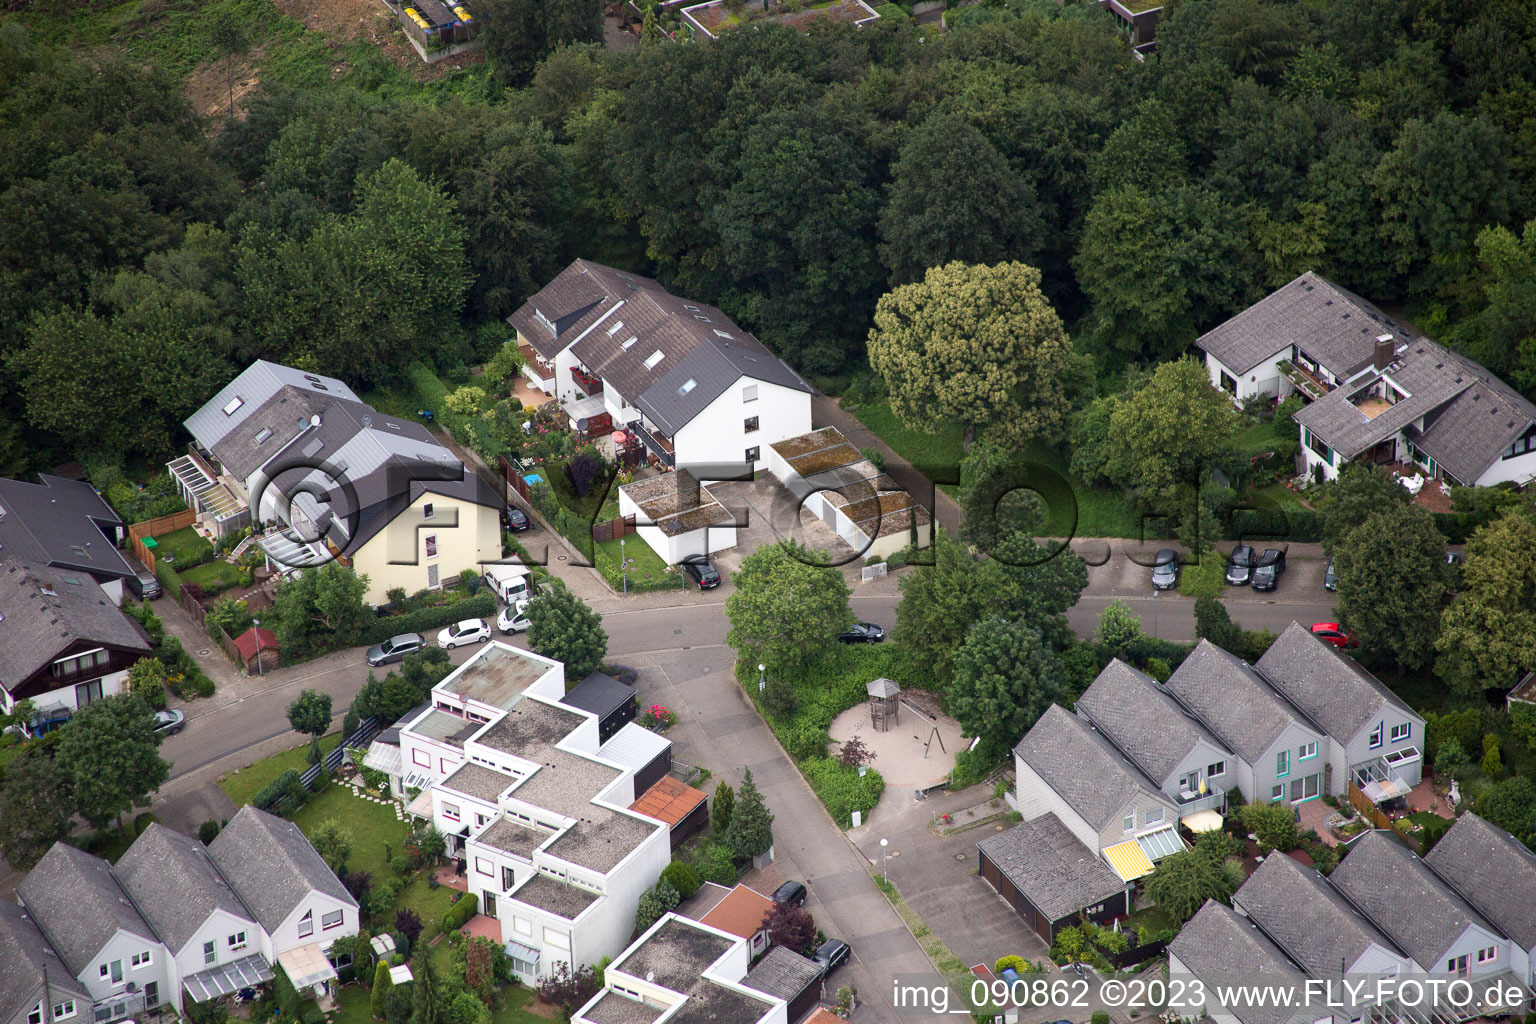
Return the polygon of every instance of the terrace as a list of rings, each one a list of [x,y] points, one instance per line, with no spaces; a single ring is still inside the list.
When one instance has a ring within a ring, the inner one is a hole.
[[[1311,399],[1321,399],[1333,390],[1333,386],[1323,380],[1319,374],[1300,365],[1287,361],[1278,364],[1278,369],[1298,390]]]

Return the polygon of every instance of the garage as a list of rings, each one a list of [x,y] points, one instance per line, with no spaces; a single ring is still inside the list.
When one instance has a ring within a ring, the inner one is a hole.
[[[1082,844],[1055,814],[1047,814],[978,842],[980,876],[1017,912],[1026,927],[1051,945],[1060,929],[1076,924],[1084,916],[1096,921],[1107,921],[1129,913],[1129,888],[1094,852]]]

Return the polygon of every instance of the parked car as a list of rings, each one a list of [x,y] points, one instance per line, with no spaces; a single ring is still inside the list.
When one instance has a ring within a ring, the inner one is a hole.
[[[1314,623],[1311,627],[1311,632],[1320,639],[1337,648],[1348,649],[1358,647],[1358,642],[1341,624],[1334,622]]]
[[[527,613],[530,602],[527,598],[504,607],[499,613],[496,620],[497,629],[504,634],[510,635],[526,630],[532,622]]]
[[[474,643],[484,643],[490,640],[492,635],[490,628],[482,618],[464,620],[451,624],[439,632],[436,642],[445,649],[451,650],[458,646]]]
[[[1266,591],[1275,590],[1280,575],[1285,571],[1285,553],[1278,549],[1266,549],[1258,561],[1252,575],[1252,585],[1255,590]]]
[[[856,622],[846,631],[842,632],[839,636],[840,641],[847,644],[870,643],[879,643],[885,640],[885,630],[876,624],[863,622]]]
[[[822,966],[824,977],[829,976],[839,967],[848,961],[851,955],[851,949],[847,943],[841,940],[833,939],[828,939],[817,948],[812,959]]]
[[[806,887],[803,883],[796,881],[787,881],[775,890],[770,899],[776,904],[788,904],[798,907],[803,905],[808,894]]]
[[[1152,582],[1155,589],[1160,590],[1168,590],[1173,588],[1178,584],[1179,572],[1178,557],[1177,552],[1172,549],[1163,549],[1157,552],[1153,563]]]
[[[1335,569],[1335,561],[1334,557],[1330,557],[1326,568],[1323,583],[1324,589],[1332,592],[1337,590],[1337,575]]]
[[[158,579],[145,565],[132,555],[125,552],[123,556],[134,575],[126,578],[124,582],[130,593],[141,602],[159,598],[164,591]]]
[[[1463,564],[1464,559],[1461,553],[1451,550],[1447,550],[1445,557],[1446,564],[1459,567]]]
[[[183,712],[178,709],[156,711],[154,733],[160,736],[167,736],[179,732],[184,728],[185,716]]]
[[[721,578],[710,562],[707,556],[698,554],[685,557],[679,564],[682,570],[696,585],[701,590],[712,589],[719,586]]]
[[[365,662],[374,667],[400,661],[407,655],[420,651],[425,645],[425,638],[419,633],[409,633],[395,636],[369,648],[365,654]]]
[[[501,513],[502,528],[509,532],[523,532],[530,528],[531,522],[527,514],[517,507],[508,505]]]
[[[1240,544],[1235,546],[1228,560],[1228,565],[1225,575],[1225,582],[1230,585],[1245,585],[1250,582],[1255,559],[1254,549],[1250,545]]]

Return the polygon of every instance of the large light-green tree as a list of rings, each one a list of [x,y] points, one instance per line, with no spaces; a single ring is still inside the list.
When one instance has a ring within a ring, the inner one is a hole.
[[[529,605],[528,612],[530,623],[527,634],[529,645],[534,651],[564,664],[568,686],[573,686],[598,669],[607,650],[608,637],[601,624],[602,616],[593,610],[579,597],[562,584],[557,584],[551,592],[538,594]]]
[[[945,707],[968,736],[980,737],[988,755],[1002,756],[1052,703],[1067,698],[1069,686],[1066,669],[1036,628],[1022,622],[993,617],[974,624],[956,654],[954,678],[946,694]]]
[[[100,829],[115,818],[121,828],[123,813],[134,807],[148,806],[150,796],[168,779],[170,764],[158,754],[159,737],[155,732],[155,714],[143,700],[131,695],[116,695],[97,700],[80,709],[62,731],[54,751],[60,769],[68,779],[76,810],[92,826]]]
[[[1190,357],[1160,364],[1144,387],[1115,405],[1109,415],[1107,475],[1125,487],[1134,488],[1145,502],[1154,506],[1170,506],[1179,488],[1193,488],[1208,461],[1227,451],[1241,424],[1237,413],[1224,395],[1211,386],[1204,364]]]
[[[1383,507],[1346,534],[1335,548],[1339,618],[1369,655],[1404,668],[1420,668],[1432,659],[1451,578],[1445,559],[1445,540],[1427,511],[1415,504]]]
[[[1524,671],[1536,667],[1536,520],[1522,510],[1508,512],[1501,518],[1478,529],[1468,543],[1462,590],[1441,615],[1435,671],[1455,692],[1468,697],[1478,696],[1483,689],[1508,687]]]

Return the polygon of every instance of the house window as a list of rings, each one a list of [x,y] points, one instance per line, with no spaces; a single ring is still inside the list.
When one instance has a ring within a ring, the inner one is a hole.
[[[314,931],[313,914],[312,910],[305,913],[299,922],[298,933],[300,937],[310,936]]]
[[[42,1004],[38,1003],[29,1014],[27,1019],[29,1024],[42,1024],[43,1016]]]
[[[476,869],[478,873],[490,877],[494,877],[494,865],[488,859],[476,857]]]
[[[691,392],[696,386],[697,383],[695,378],[688,378],[678,389],[679,396],[685,396]]]
[[[717,328],[713,330],[717,336],[726,339],[731,339],[734,337],[728,333]]]
[[[213,940],[208,940],[203,945],[204,965],[211,965],[215,963],[217,959],[216,942]]]
[[[700,308],[699,306],[689,304],[685,304],[683,308],[688,311],[693,312],[698,312]]]
[[[514,928],[516,932],[525,936],[533,937],[533,930],[531,922],[521,918],[514,918]]]
[[[241,931],[227,936],[227,944],[231,950],[237,950],[245,948],[247,944],[247,936],[245,931]]]
[[[102,699],[103,694],[102,683],[100,679],[85,683],[75,685],[76,707],[83,707],[94,701]]]
[[[270,427],[264,427],[257,433],[255,440],[257,445],[263,444],[271,437],[273,432]]]
[[[760,446],[754,446],[746,449],[745,456],[745,462],[754,463],[760,460]]]
[[[1304,439],[1308,447],[1328,465],[1333,465],[1333,450],[1313,434],[1309,429],[1303,428]]]
[[[502,871],[502,887],[503,891],[511,890],[515,884],[515,873],[512,868],[503,866]]]
[[[1207,766],[1206,773],[1207,777],[1217,777],[1223,775],[1225,770],[1225,765],[1224,761],[1219,761]]]
[[[759,431],[760,419],[758,416],[749,417],[744,420],[744,432],[749,433]]]
[[[343,925],[344,913],[340,910],[336,910],[322,915],[322,930],[329,930]]]
[[[1465,976],[1468,968],[1468,956],[1464,954],[1459,956],[1450,958],[1447,962],[1447,971],[1458,976]]]
[[[100,1022],[111,1020],[115,1015],[115,1007],[104,1005],[95,1008],[94,1013],[94,1020],[99,1023]]]
[[[569,938],[564,934],[545,927],[543,930],[543,939],[546,944],[555,948],[565,950],[569,950],[570,946]]]
[[[1290,760],[1290,750],[1284,750],[1276,753],[1276,778],[1284,778],[1289,774]]]
[[[709,317],[700,314],[696,314],[695,317],[696,320],[706,323],[712,322]]]
[[[437,543],[437,539],[435,535],[426,535],[424,538],[424,546],[426,558],[434,558],[438,556]]]
[[[1143,819],[1144,826],[1148,826],[1162,822],[1163,818],[1163,808],[1155,808],[1144,812]]]
[[[55,1020],[71,1017],[76,1014],[76,1005],[74,1000],[68,1000],[54,1005],[53,1009],[53,1015]]]
[[[72,657],[56,660],[51,667],[51,674],[58,677],[80,674],[93,668],[106,666],[110,660],[110,656],[106,650],[95,650]]]
[[[1220,372],[1220,388],[1232,394],[1236,394],[1237,383],[1235,379],[1224,370]]]
[[[456,822],[460,820],[460,811],[458,806],[445,803],[441,806],[444,817]]]
[[[1134,811],[1124,816],[1122,827],[1123,832],[1128,833],[1134,830],[1135,826],[1135,816]]]
[[[1284,797],[1285,788],[1283,784],[1277,784],[1272,787],[1271,796],[1272,803],[1282,800]]]
[[[477,828],[483,827],[488,819],[486,816],[477,812],[475,815],[475,823]]]
[[[1479,964],[1492,963],[1498,961],[1498,950],[1497,946],[1491,946],[1478,950],[1477,955],[1477,961]]]
[[[614,322],[607,331],[607,335],[611,337],[618,333],[623,327],[623,321],[619,320]]]
[[[429,519],[433,518],[435,512],[433,503],[427,503],[423,505],[423,519]]]
[[[1383,730],[1383,725],[1379,721],[1370,734],[1368,744],[1371,749],[1379,748],[1382,744]]]
[[[434,563],[427,566],[427,584],[429,589],[434,589],[440,586],[440,570],[438,564]]]
[[[644,360],[644,366],[647,370],[652,369],[661,362],[664,357],[664,353],[659,350],[655,351]]]
[[[749,402],[756,401],[758,397],[758,385],[754,384],[744,385],[742,392],[742,399],[744,403]]]
[[[1305,760],[1316,757],[1318,748],[1317,742],[1313,741],[1301,745],[1298,749],[1298,760]]]
[[[419,766],[430,768],[431,764],[430,756],[418,749],[412,749],[412,759],[413,763]]]
[[[625,341],[621,345],[621,350],[628,351],[638,340],[637,336],[632,335]]]
[[[149,950],[131,955],[131,966],[134,970],[151,964],[151,954]]]
[[[1411,723],[1394,724],[1390,731],[1390,740],[1394,743],[1409,739],[1411,736]]]

